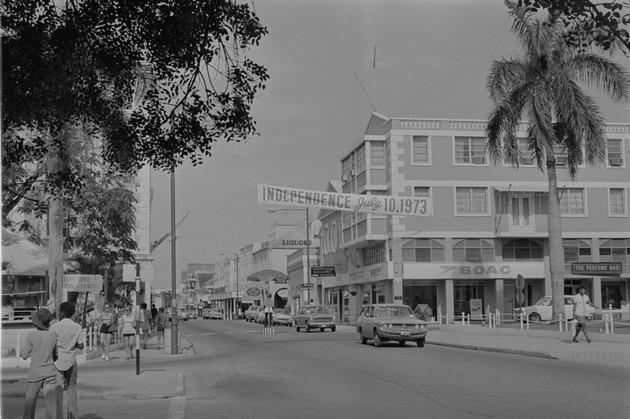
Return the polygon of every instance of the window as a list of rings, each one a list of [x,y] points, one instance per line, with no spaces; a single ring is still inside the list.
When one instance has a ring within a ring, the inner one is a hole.
[[[607,165],[610,167],[619,167],[623,166],[623,158],[622,141],[619,139],[607,139]]]
[[[566,150],[563,146],[559,144],[555,144],[553,147],[554,154],[557,166],[565,166],[567,163],[567,157]]]
[[[385,142],[379,142],[371,141],[370,144],[370,163],[372,167],[385,167]]]
[[[565,274],[571,273],[571,264],[578,262],[593,262],[591,247],[592,249],[592,241],[589,239],[563,239]]]
[[[626,207],[626,201],[625,197],[626,191],[622,188],[610,188],[609,191],[609,214],[612,216],[627,216]]]
[[[455,137],[455,163],[460,164],[465,164],[486,165],[485,142],[485,138],[461,137]]]
[[[414,187],[413,190],[413,196],[416,197],[430,197],[430,187]]]
[[[622,265],[622,273],[627,273],[630,256],[630,239],[612,239],[608,240],[602,240],[599,248],[600,262],[620,262]]]
[[[488,192],[487,188],[479,187],[456,187],[456,215],[488,215]]]
[[[535,240],[525,239],[515,239],[507,241],[503,244],[502,251],[503,260],[507,261],[526,260],[543,260],[543,245],[539,242]]]
[[[411,239],[402,245],[402,256],[403,262],[439,262],[444,261],[444,239]]]
[[[352,155],[351,155],[346,158],[346,159],[342,161],[342,175],[349,175],[353,167],[352,159]]]
[[[412,163],[419,164],[429,164],[429,147],[428,136],[423,136],[414,135],[412,138]]]
[[[361,249],[361,255],[363,262],[364,266],[372,265],[377,264],[383,263],[385,260],[385,248],[383,243],[373,246]]]
[[[471,262],[475,263],[485,261],[495,261],[494,252],[494,247],[491,241],[480,239],[461,239],[463,240],[456,241],[453,247],[453,261],[458,262]]]
[[[534,166],[535,164],[534,159],[533,152],[529,150],[527,139],[523,138],[518,138],[518,145],[520,156],[521,156],[520,161],[520,165],[527,166]]]
[[[580,188],[566,188],[560,191],[560,209],[562,215],[586,215],[585,200],[585,196],[584,189]]]

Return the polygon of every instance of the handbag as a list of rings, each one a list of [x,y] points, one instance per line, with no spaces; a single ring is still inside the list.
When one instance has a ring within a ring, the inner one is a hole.
[[[114,315],[114,319],[113,323],[110,324],[108,330],[110,332],[117,332],[118,328],[118,321],[117,323],[118,318],[115,316]]]

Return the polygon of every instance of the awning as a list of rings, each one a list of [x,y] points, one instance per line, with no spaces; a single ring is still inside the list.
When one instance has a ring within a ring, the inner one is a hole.
[[[494,186],[494,189],[499,192],[522,193],[548,193],[548,187],[547,183],[532,183],[534,184],[517,185]]]
[[[277,296],[284,299],[288,299],[289,294],[288,293],[288,289],[286,288],[281,288],[283,289],[279,289],[276,293]]]
[[[246,278],[250,281],[258,281],[265,282],[276,281],[279,283],[286,283],[287,279],[288,279],[288,275],[279,271],[271,269],[266,269],[253,273]]]
[[[7,272],[12,275],[35,276],[44,276],[49,267],[49,258],[47,249],[36,244],[28,240],[22,236],[3,227],[2,232],[2,261],[8,264],[6,268]]]

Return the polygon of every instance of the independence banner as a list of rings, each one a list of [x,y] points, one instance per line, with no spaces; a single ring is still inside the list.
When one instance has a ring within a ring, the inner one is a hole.
[[[258,203],[307,207],[317,207],[335,210],[376,214],[389,215],[433,216],[432,198],[424,198],[397,196],[364,195],[314,191],[282,187],[258,184]]]

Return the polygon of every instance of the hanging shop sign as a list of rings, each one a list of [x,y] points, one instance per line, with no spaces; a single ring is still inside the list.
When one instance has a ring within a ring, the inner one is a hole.
[[[344,211],[389,215],[433,216],[432,198],[401,196],[383,196],[339,193],[305,190],[258,184],[258,203],[269,204],[289,205],[303,207],[317,207]]]
[[[336,273],[335,266],[311,266],[311,277],[335,277]]]
[[[63,283],[62,290],[68,292],[101,292],[103,285],[102,275],[78,274],[65,274],[63,277]]]
[[[622,263],[594,262],[590,263],[572,263],[571,267],[573,275],[620,275],[622,271]]]
[[[248,288],[246,292],[247,295],[252,297],[256,297],[260,295],[261,294],[261,290],[258,288]]]

